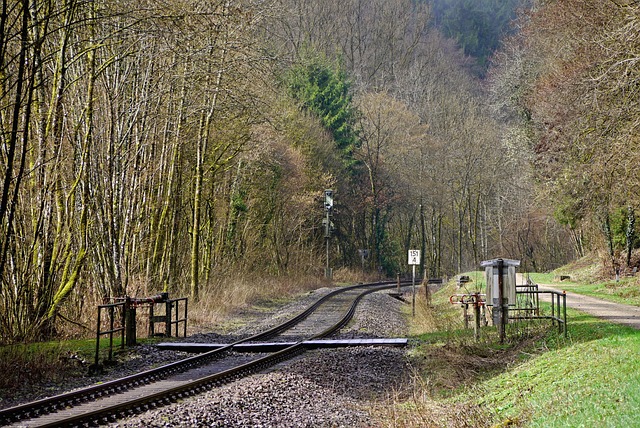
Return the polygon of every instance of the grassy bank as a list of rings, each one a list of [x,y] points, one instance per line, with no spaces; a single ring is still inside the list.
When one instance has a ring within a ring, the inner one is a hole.
[[[2,407],[4,398],[12,396],[16,390],[32,385],[50,382],[63,382],[68,376],[84,376],[87,371],[86,365],[90,362],[95,351],[95,340],[68,340],[66,341],[54,341],[29,344],[20,344],[0,346],[0,370],[3,374],[0,378],[0,407]]]
[[[397,397],[389,406],[377,409],[386,426],[404,426],[493,427],[510,426],[533,427],[588,427],[595,426],[638,427],[637,416],[640,412],[640,331],[608,323],[569,309],[569,338],[563,336],[546,321],[523,327],[510,326],[508,330],[509,340],[503,345],[499,344],[493,327],[483,328],[480,342],[475,344],[471,332],[463,330],[459,308],[449,305],[448,296],[458,291],[451,285],[434,295],[432,308],[421,302],[418,307],[413,338],[418,344],[411,354],[419,373],[414,390],[409,396]]]
[[[570,337],[566,340],[557,336],[552,332],[540,338],[530,354],[525,357],[522,363],[516,364],[499,374],[477,383],[458,397],[463,402],[472,402],[491,411],[491,423],[504,425],[515,422],[528,427],[563,427],[596,426],[629,427],[637,426],[637,416],[640,412],[640,331],[605,322],[570,310]]]
[[[634,276],[628,277],[622,277],[617,280],[613,279],[609,280],[603,280],[592,282],[583,282],[580,279],[574,280],[577,276],[568,274],[571,279],[560,281],[558,274],[550,273],[531,273],[530,276],[533,281],[540,284],[546,284],[556,286],[575,293],[587,295],[615,302],[633,305],[640,306],[640,286],[638,283],[638,278]]]

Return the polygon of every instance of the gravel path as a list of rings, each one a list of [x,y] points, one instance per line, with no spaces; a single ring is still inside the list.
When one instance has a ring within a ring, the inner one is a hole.
[[[636,329],[640,329],[640,307],[612,302],[571,292],[565,291],[567,298],[567,306],[612,322],[629,326]],[[544,284],[538,284],[541,291],[543,290],[564,291],[561,287]]]
[[[609,321],[615,323],[622,324],[636,329],[640,329],[640,307],[612,302],[593,297],[570,292],[561,286],[546,284],[538,284],[539,291],[557,291],[566,293],[566,302],[567,306],[572,308]],[[517,274],[518,285],[526,283],[523,274]],[[551,298],[549,294],[543,294],[540,298],[544,301],[549,302]]]

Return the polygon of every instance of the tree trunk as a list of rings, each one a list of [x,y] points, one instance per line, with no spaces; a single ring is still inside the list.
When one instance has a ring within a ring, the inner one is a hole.
[[[626,263],[627,267],[631,267],[631,262],[632,250],[634,249],[635,239],[635,223],[636,219],[634,210],[631,206],[627,206],[627,217],[626,240],[626,248],[627,252],[626,257]]]

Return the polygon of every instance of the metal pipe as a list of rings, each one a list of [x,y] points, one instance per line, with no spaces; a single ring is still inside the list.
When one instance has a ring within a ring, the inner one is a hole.
[[[327,208],[326,213],[325,222],[326,220],[325,229],[326,252],[326,261],[325,278],[331,280],[332,280],[332,276],[330,272],[329,248],[330,235],[331,231],[330,224],[330,213]]]
[[[415,276],[416,264],[412,265],[412,288],[413,292],[412,303],[412,315],[415,316],[415,311],[416,293],[416,289]]]
[[[166,337],[171,337],[172,332],[171,334],[172,329],[171,325],[172,319],[171,310],[172,312],[172,303],[171,301],[167,301],[165,305],[165,324],[166,328],[165,333]]]
[[[101,308],[99,305],[98,310],[97,324],[96,335],[96,343],[95,362],[95,366],[97,367],[99,363],[99,358],[100,336],[101,314]]]
[[[188,310],[188,299],[185,298],[185,314],[184,327],[184,331],[183,336],[186,337],[187,335],[187,328]]]
[[[563,291],[563,295],[562,293],[563,299],[563,308],[564,316],[563,314],[564,322],[564,328],[565,338],[568,337],[567,315],[566,306],[566,291]]]
[[[503,300],[503,281],[504,283],[503,274],[504,262],[501,258],[497,260],[498,276],[498,305],[500,312],[498,319],[499,321],[499,327],[498,325],[499,332],[500,344],[504,342],[506,336],[505,315],[505,306]]]
[[[109,361],[112,361],[113,357],[113,341],[114,319],[114,306],[110,306],[109,309],[110,322],[109,343]]]
[[[560,294],[556,294],[555,297],[557,300],[557,305],[558,319],[561,319],[560,318]],[[560,320],[558,321],[559,333],[563,332],[562,331],[562,324],[560,321]]]
[[[121,335],[121,349],[124,349],[125,345],[125,337],[126,317],[128,308],[128,304],[125,304],[122,309],[121,322],[121,328],[122,326]],[[135,334],[135,329],[136,327],[134,325],[134,332]],[[135,311],[134,313],[134,321],[135,319]]]

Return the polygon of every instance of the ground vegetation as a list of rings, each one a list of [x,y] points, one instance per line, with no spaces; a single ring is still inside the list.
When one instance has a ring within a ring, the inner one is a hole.
[[[568,309],[568,337],[561,333],[546,320],[539,322],[512,322],[507,329],[507,341],[499,344],[496,327],[482,327],[479,341],[475,341],[472,329],[465,329],[460,305],[450,305],[449,296],[459,291],[453,281],[432,295],[430,303],[419,295],[416,314],[412,319],[412,333],[417,345],[410,351],[417,374],[416,385],[410,397],[399,395],[386,403],[374,405],[374,411],[384,426],[517,427],[559,427],[593,425],[605,420],[616,426],[630,427],[635,425],[635,415],[640,405],[637,383],[640,367],[635,356],[640,335],[632,328],[608,322]],[[550,313],[550,307],[543,305],[541,313]],[[566,270],[574,274],[574,270],[568,265]]]

